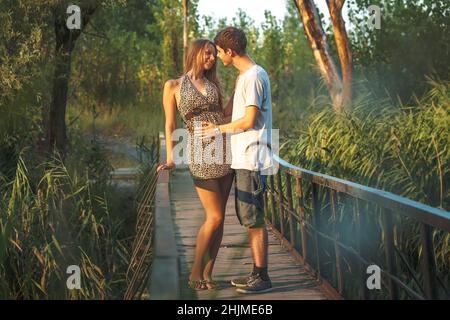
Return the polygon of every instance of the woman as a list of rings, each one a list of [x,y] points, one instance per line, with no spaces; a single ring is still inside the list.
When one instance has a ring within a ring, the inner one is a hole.
[[[179,111],[189,135],[188,144],[189,169],[197,192],[206,214],[206,218],[197,235],[195,258],[189,278],[189,286],[195,290],[214,289],[216,285],[212,278],[212,273],[214,265],[223,236],[224,218],[226,205],[233,179],[234,173],[226,159],[226,136],[222,134],[223,150],[221,161],[199,161],[199,145],[205,148],[211,143],[215,143],[215,137],[200,141],[194,139],[194,125],[205,121],[217,124],[225,123],[225,116],[222,106],[222,99],[219,84],[216,73],[216,49],[213,42],[203,39],[199,39],[192,42],[187,56],[185,72],[180,78],[167,81],[164,86],[163,101],[165,116],[165,129],[167,152],[167,163],[158,166],[157,171],[174,168],[172,134],[176,127],[176,111]]]

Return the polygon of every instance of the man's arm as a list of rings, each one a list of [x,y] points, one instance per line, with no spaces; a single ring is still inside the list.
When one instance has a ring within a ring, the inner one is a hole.
[[[203,122],[203,127],[194,129],[194,133],[195,137],[200,139],[207,138],[214,136],[219,133],[216,132],[217,128],[221,133],[225,133],[229,132],[234,133],[238,133],[250,129],[254,128],[254,127],[259,109],[257,106],[248,106],[245,113],[244,117],[241,118],[229,123],[223,124],[218,126],[212,123],[207,122]]]
[[[199,138],[208,138],[220,133],[225,133],[229,132],[234,133],[238,133],[249,129],[253,129],[255,125],[258,112],[263,103],[263,96],[264,96],[262,83],[260,79],[255,79],[245,84],[247,91],[245,99],[246,105],[245,110],[245,114],[243,117],[232,122],[223,124],[218,126],[208,122],[204,122],[202,127],[196,130],[195,136]]]
[[[246,110],[244,117],[243,117],[232,122],[220,125],[218,127],[221,133],[225,133],[228,131],[243,131],[254,128],[254,127],[259,109],[255,106],[248,106],[247,105]]]

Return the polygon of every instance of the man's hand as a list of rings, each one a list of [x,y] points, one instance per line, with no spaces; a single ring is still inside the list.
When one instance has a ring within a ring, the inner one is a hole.
[[[200,127],[196,127],[194,130],[194,138],[199,139],[205,139],[217,136],[219,133],[220,135],[220,130],[218,130],[218,126],[212,123],[202,121],[202,126]]]

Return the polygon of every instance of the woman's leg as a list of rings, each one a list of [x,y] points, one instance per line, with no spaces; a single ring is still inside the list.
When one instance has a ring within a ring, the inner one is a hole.
[[[217,233],[223,225],[224,216],[223,215],[221,195],[221,191],[219,187],[219,182],[212,180],[208,182],[208,189],[195,186],[206,215],[206,220],[200,228],[197,237],[195,258],[190,277],[190,280],[203,280],[203,271],[206,263],[209,259],[211,245]]]
[[[223,228],[224,226],[222,221],[222,223],[216,234],[216,235],[212,242],[209,253],[209,258],[205,265],[203,273],[203,277],[205,280],[212,281],[212,273],[215,261],[222,241],[223,235]],[[230,174],[226,176],[217,179],[219,184],[221,199],[221,208],[223,217],[225,217],[226,204],[229,196],[230,191],[234,176],[234,174]]]

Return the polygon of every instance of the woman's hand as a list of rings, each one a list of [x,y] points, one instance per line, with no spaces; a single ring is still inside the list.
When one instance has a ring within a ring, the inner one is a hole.
[[[167,163],[158,165],[157,169],[157,173],[158,173],[162,170],[171,170],[175,168],[175,164],[172,162]]]

